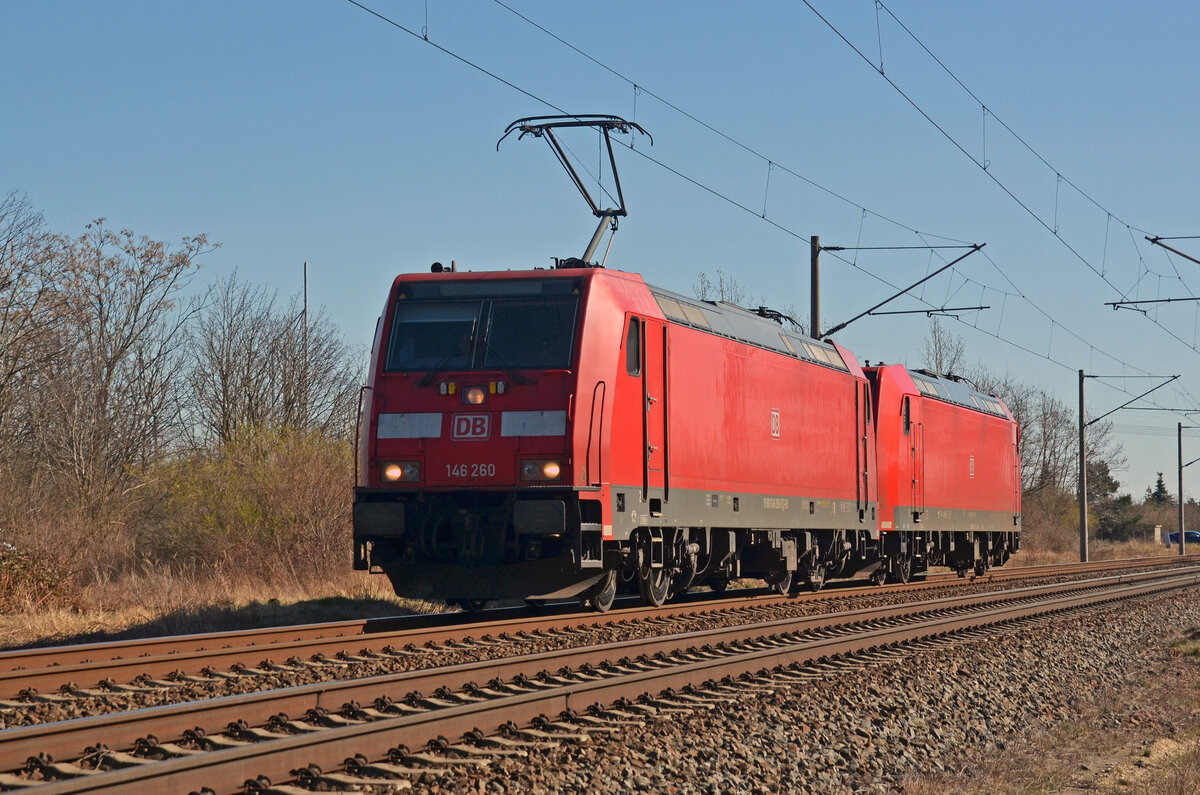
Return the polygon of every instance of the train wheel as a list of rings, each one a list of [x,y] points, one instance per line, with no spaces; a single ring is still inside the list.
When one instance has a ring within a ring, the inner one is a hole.
[[[706,583],[714,593],[725,593],[729,586],[729,579],[712,579]]]
[[[768,583],[771,590],[781,595],[786,596],[790,591],[793,579],[793,572],[787,570],[782,578]]]
[[[912,559],[908,556],[902,556],[895,559],[892,571],[895,580],[899,583],[904,584],[910,581],[912,573]]]
[[[640,593],[645,604],[655,607],[661,606],[666,600],[669,595],[671,578],[669,569],[665,566],[658,568],[652,568],[648,537],[642,535],[639,539],[637,550],[637,578]]]
[[[536,610],[543,610],[547,605],[548,601],[543,599],[525,599],[524,602],[530,608]]]
[[[987,571],[987,560],[979,560],[975,562],[974,568],[974,572],[977,577],[981,577],[985,575]]]
[[[823,564],[818,564],[813,568],[806,571],[805,580],[812,592],[819,592],[824,585],[826,572]]]
[[[479,614],[492,607],[493,603],[491,600],[479,599],[464,599],[458,601],[459,606],[465,611],[474,614]]]
[[[644,572],[639,572],[638,582],[640,592],[644,602],[649,606],[658,607],[664,604],[669,594],[670,578],[669,574],[664,567],[659,569],[650,569]]]
[[[584,596],[582,600],[584,606],[600,613],[608,612],[614,602],[617,589],[617,574],[615,570],[607,570],[598,585],[592,587]]]

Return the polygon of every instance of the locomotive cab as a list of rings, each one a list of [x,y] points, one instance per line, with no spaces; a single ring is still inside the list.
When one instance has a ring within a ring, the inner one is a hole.
[[[399,595],[466,601],[500,598],[543,598],[574,595],[598,578],[585,559],[599,563],[599,504],[581,504],[576,491],[572,427],[578,387],[581,328],[586,309],[587,271],[537,271],[518,273],[403,275],[394,284],[379,324],[359,441],[360,465],[354,507],[355,567],[385,571]]]

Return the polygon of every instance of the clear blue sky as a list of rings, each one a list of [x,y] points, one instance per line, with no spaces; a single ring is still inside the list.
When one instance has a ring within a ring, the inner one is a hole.
[[[990,117],[872,0],[811,0],[823,15],[977,160],[989,164],[983,172],[803,3],[613,2],[602,4],[511,0],[509,6],[630,80],[782,166],[776,167],[696,123],[489,0],[368,0],[366,5],[534,95],[574,113],[615,113],[640,122],[655,138],[637,148],[752,211],[748,213],[629,150],[617,150],[629,214],[616,237],[608,265],[641,273],[652,283],[689,294],[699,272],[725,271],[756,297],[808,319],[808,235],[845,246],[919,245],[917,231],[988,246],[939,278],[888,309],[990,304],[948,326],[965,341],[969,358],[1050,388],[1074,407],[1079,367],[1100,375],[1184,374],[1154,396],[1160,406],[1200,408],[1200,309],[1191,301],[1156,305],[1149,317],[1104,306],[1105,301],[1198,295],[1200,267],[1146,243],[1143,235],[1200,235],[1200,159],[1195,156],[1200,87],[1195,79],[1194,44],[1200,9],[1183,2],[886,2],[889,9],[990,109]],[[176,3],[9,0],[0,6],[0,190],[22,190],[57,231],[78,233],[93,217],[168,241],[204,231],[223,246],[203,261],[203,282],[232,272],[290,295],[299,290],[303,260],[310,263],[310,293],[354,343],[367,345],[387,286],[397,272],[425,270],[434,259],[474,269],[525,268],[581,253],[595,222],[542,142],[497,140],[512,119],[556,111],[344,1]],[[823,325],[846,320],[894,292],[941,264],[926,251],[861,252],[855,265],[824,255]],[[1138,499],[1160,470],[1175,492],[1175,414],[1139,411],[1112,415],[1131,465],[1117,476]],[[863,358],[919,364],[926,317],[903,315],[859,320],[836,337]],[[1158,382],[1151,380],[1089,381],[1088,405],[1105,412]],[[599,152],[594,134],[567,142],[594,173]],[[1000,118],[1051,164],[1046,167],[997,122]],[[1185,461],[1200,456],[1200,436],[1185,436]],[[1199,464],[1187,470],[1186,492],[1200,493]],[[789,175],[783,166],[851,201],[844,201]],[[1023,210],[988,174],[994,176],[1041,219]],[[1176,245],[1200,257],[1200,239]]]

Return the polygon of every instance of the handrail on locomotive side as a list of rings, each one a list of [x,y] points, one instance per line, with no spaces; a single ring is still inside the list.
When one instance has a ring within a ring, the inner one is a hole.
[[[653,146],[653,138],[639,125],[616,116],[599,114],[571,115],[526,117],[512,122],[497,143],[497,152],[502,141],[515,131],[519,130],[518,140],[528,135],[544,138],[588,204],[593,214],[600,222],[581,259],[582,266],[589,266],[606,227],[610,226],[614,234],[617,229],[617,218],[628,216],[617,169],[609,131],[625,134],[636,131],[646,136]],[[594,199],[570,162],[554,131],[558,128],[572,128],[591,127],[597,129],[603,136],[616,189],[617,208],[601,209],[599,203]]]

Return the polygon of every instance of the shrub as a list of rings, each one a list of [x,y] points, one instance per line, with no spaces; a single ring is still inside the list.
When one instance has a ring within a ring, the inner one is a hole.
[[[1039,492],[1025,493],[1022,506],[1022,550],[1031,553],[1063,553],[1078,548],[1079,540],[1078,504],[1071,495],[1051,489],[1047,489]]]
[[[28,551],[17,548],[14,544],[4,541],[0,545],[0,613],[13,613],[38,607],[52,607],[67,606],[76,601],[76,592],[71,574],[52,561],[40,560]]]
[[[140,557],[175,571],[247,576],[266,582],[299,582],[328,579],[350,569],[352,450],[347,443],[316,433],[252,431],[244,432],[212,452],[200,452],[147,472],[135,544]]]

